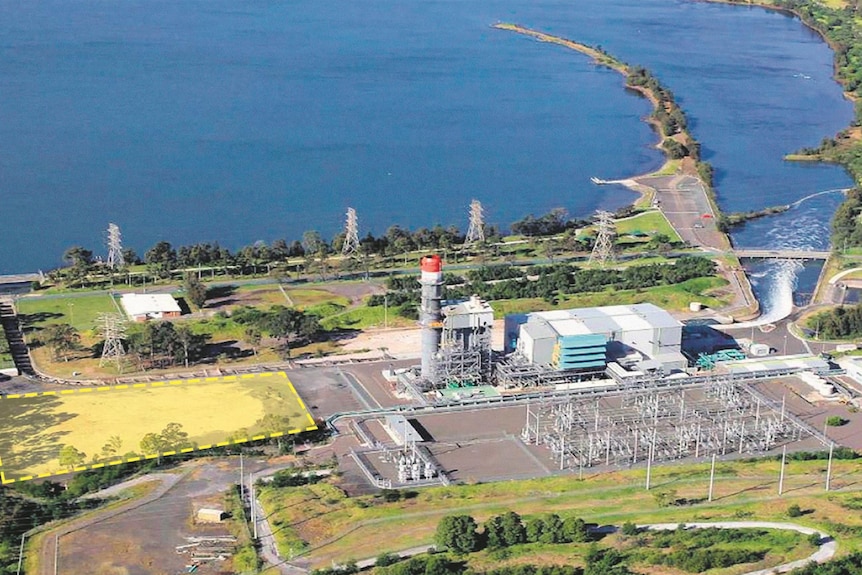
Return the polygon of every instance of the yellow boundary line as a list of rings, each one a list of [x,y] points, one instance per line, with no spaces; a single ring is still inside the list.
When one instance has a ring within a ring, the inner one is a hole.
[[[281,371],[227,376],[161,381],[146,383],[111,385],[56,391],[34,392],[19,394],[10,394],[0,397],[0,401],[22,399],[46,396],[68,395],[79,393],[101,392],[115,390],[140,390],[168,385],[197,384],[204,384],[218,382],[234,382],[240,379],[250,379],[259,377],[276,376],[283,377],[308,419],[308,426],[266,434],[258,434],[251,437],[240,438],[209,444],[141,456],[132,457],[74,467],[72,470],[59,473],[40,473],[7,480],[3,467],[2,458],[0,458],[0,486],[13,483],[68,474],[68,473],[95,469],[128,463],[187,453],[272,438],[276,438],[318,429],[308,409],[285,372]]]

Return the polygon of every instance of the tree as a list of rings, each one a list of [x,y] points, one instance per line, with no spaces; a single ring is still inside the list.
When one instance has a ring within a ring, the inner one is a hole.
[[[91,266],[93,262],[93,255],[91,250],[87,250],[80,246],[74,246],[67,249],[64,253],[63,258],[67,262],[73,267],[85,270]]]
[[[527,542],[534,543],[540,541],[541,538],[545,530],[545,521],[540,517],[534,517],[527,522],[526,527],[526,538]]]
[[[437,546],[447,548],[453,552],[459,554],[464,554],[472,552],[478,548],[479,538],[477,531],[477,525],[474,519],[468,515],[450,515],[442,518],[438,524],[435,536],[435,541]]]
[[[83,452],[70,445],[66,445],[60,450],[59,457],[59,461],[60,465],[70,470],[70,471],[84,462],[86,458],[86,454]]]
[[[401,558],[390,553],[384,552],[377,556],[375,563],[375,567],[385,567],[397,563]]]
[[[509,511],[501,516],[502,539],[506,547],[524,543],[526,540],[526,531],[521,519],[520,515],[512,511]]]
[[[141,440],[139,445],[142,452],[146,455],[161,454],[161,452],[166,451],[167,447],[164,442],[163,438],[158,434],[150,432],[146,434]]]
[[[182,424],[174,422],[167,424],[160,434],[161,441],[166,448],[170,450],[178,450],[192,446],[188,438],[188,433],[182,430]]]
[[[204,283],[193,273],[186,273],[184,277],[184,287],[186,295],[191,303],[198,308],[203,308],[207,299],[207,293],[208,291]]]
[[[65,361],[69,361],[66,353],[79,348],[80,342],[80,334],[74,327],[69,324],[63,323],[49,326],[42,331],[41,338],[43,343],[51,349],[54,360],[63,357]]]
[[[149,270],[160,277],[165,278],[170,276],[170,272],[176,266],[177,258],[176,252],[168,241],[160,241],[145,253],[145,261]]]
[[[122,446],[122,439],[116,435],[112,435],[106,443],[101,449],[101,457],[105,459],[118,455]]]
[[[586,542],[590,540],[590,536],[588,528],[583,519],[574,517],[567,517],[563,522],[563,532],[567,541],[574,542]]]
[[[563,522],[558,514],[549,514],[544,517],[544,531],[540,536],[539,541],[543,543],[561,543],[566,541]]]
[[[195,334],[188,325],[182,325],[175,328],[176,340],[181,345],[182,355],[181,359],[184,363],[185,367],[188,367],[190,361],[194,361],[203,356],[206,342],[209,336],[205,334]]]
[[[262,340],[262,336],[261,332],[259,328],[255,326],[250,326],[245,329],[244,333],[244,337],[246,341],[252,348],[253,354],[257,357],[257,351],[260,344]]]

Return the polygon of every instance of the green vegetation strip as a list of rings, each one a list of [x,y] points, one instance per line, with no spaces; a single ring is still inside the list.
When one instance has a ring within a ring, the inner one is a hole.
[[[860,499],[856,482],[859,471],[858,461],[836,461],[833,466],[833,493],[824,493],[825,461],[792,461],[785,469],[784,498],[777,495],[779,463],[772,459],[754,461],[740,461],[718,464],[714,502],[706,502],[710,466],[702,464],[653,469],[653,489],[644,490],[644,470],[605,473],[582,481],[566,476],[521,481],[431,488],[387,500],[385,495],[348,498],[338,486],[338,480],[330,478],[312,485],[285,487],[261,486],[260,498],[275,528],[277,544],[283,555],[303,553],[317,566],[374,556],[383,551],[396,551],[432,542],[438,521],[449,513],[469,513],[479,521],[511,510],[528,517],[552,510],[564,519],[573,516],[602,524],[710,521],[749,519],[787,521],[789,504],[796,503],[805,512],[793,521],[838,536],[843,550],[862,549],[862,515],[847,512],[847,506]]]

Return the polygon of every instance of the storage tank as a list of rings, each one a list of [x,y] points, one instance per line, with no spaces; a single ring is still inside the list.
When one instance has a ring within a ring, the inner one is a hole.
[[[701,302],[690,302],[689,307],[690,311],[694,312],[698,312],[702,310],[703,306]]]

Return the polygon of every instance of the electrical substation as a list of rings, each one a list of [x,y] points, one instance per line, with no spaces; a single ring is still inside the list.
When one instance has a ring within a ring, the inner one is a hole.
[[[379,488],[437,485],[456,481],[485,480],[587,472],[662,463],[751,456],[788,450],[827,450],[835,445],[810,416],[810,407],[818,402],[841,400],[847,388],[833,383],[839,371],[828,360],[813,354],[780,355],[744,341],[747,355],[735,338],[704,325],[686,326],[668,312],[650,303],[548,311],[511,315],[495,325],[492,305],[475,296],[459,301],[446,301],[442,259],[430,254],[419,261],[421,348],[419,365],[389,366],[366,384],[370,371],[353,379],[352,387],[364,386],[380,407],[337,414],[329,419],[330,427],[350,438],[349,457],[362,478]],[[491,349],[494,329],[502,329],[502,349]]]

